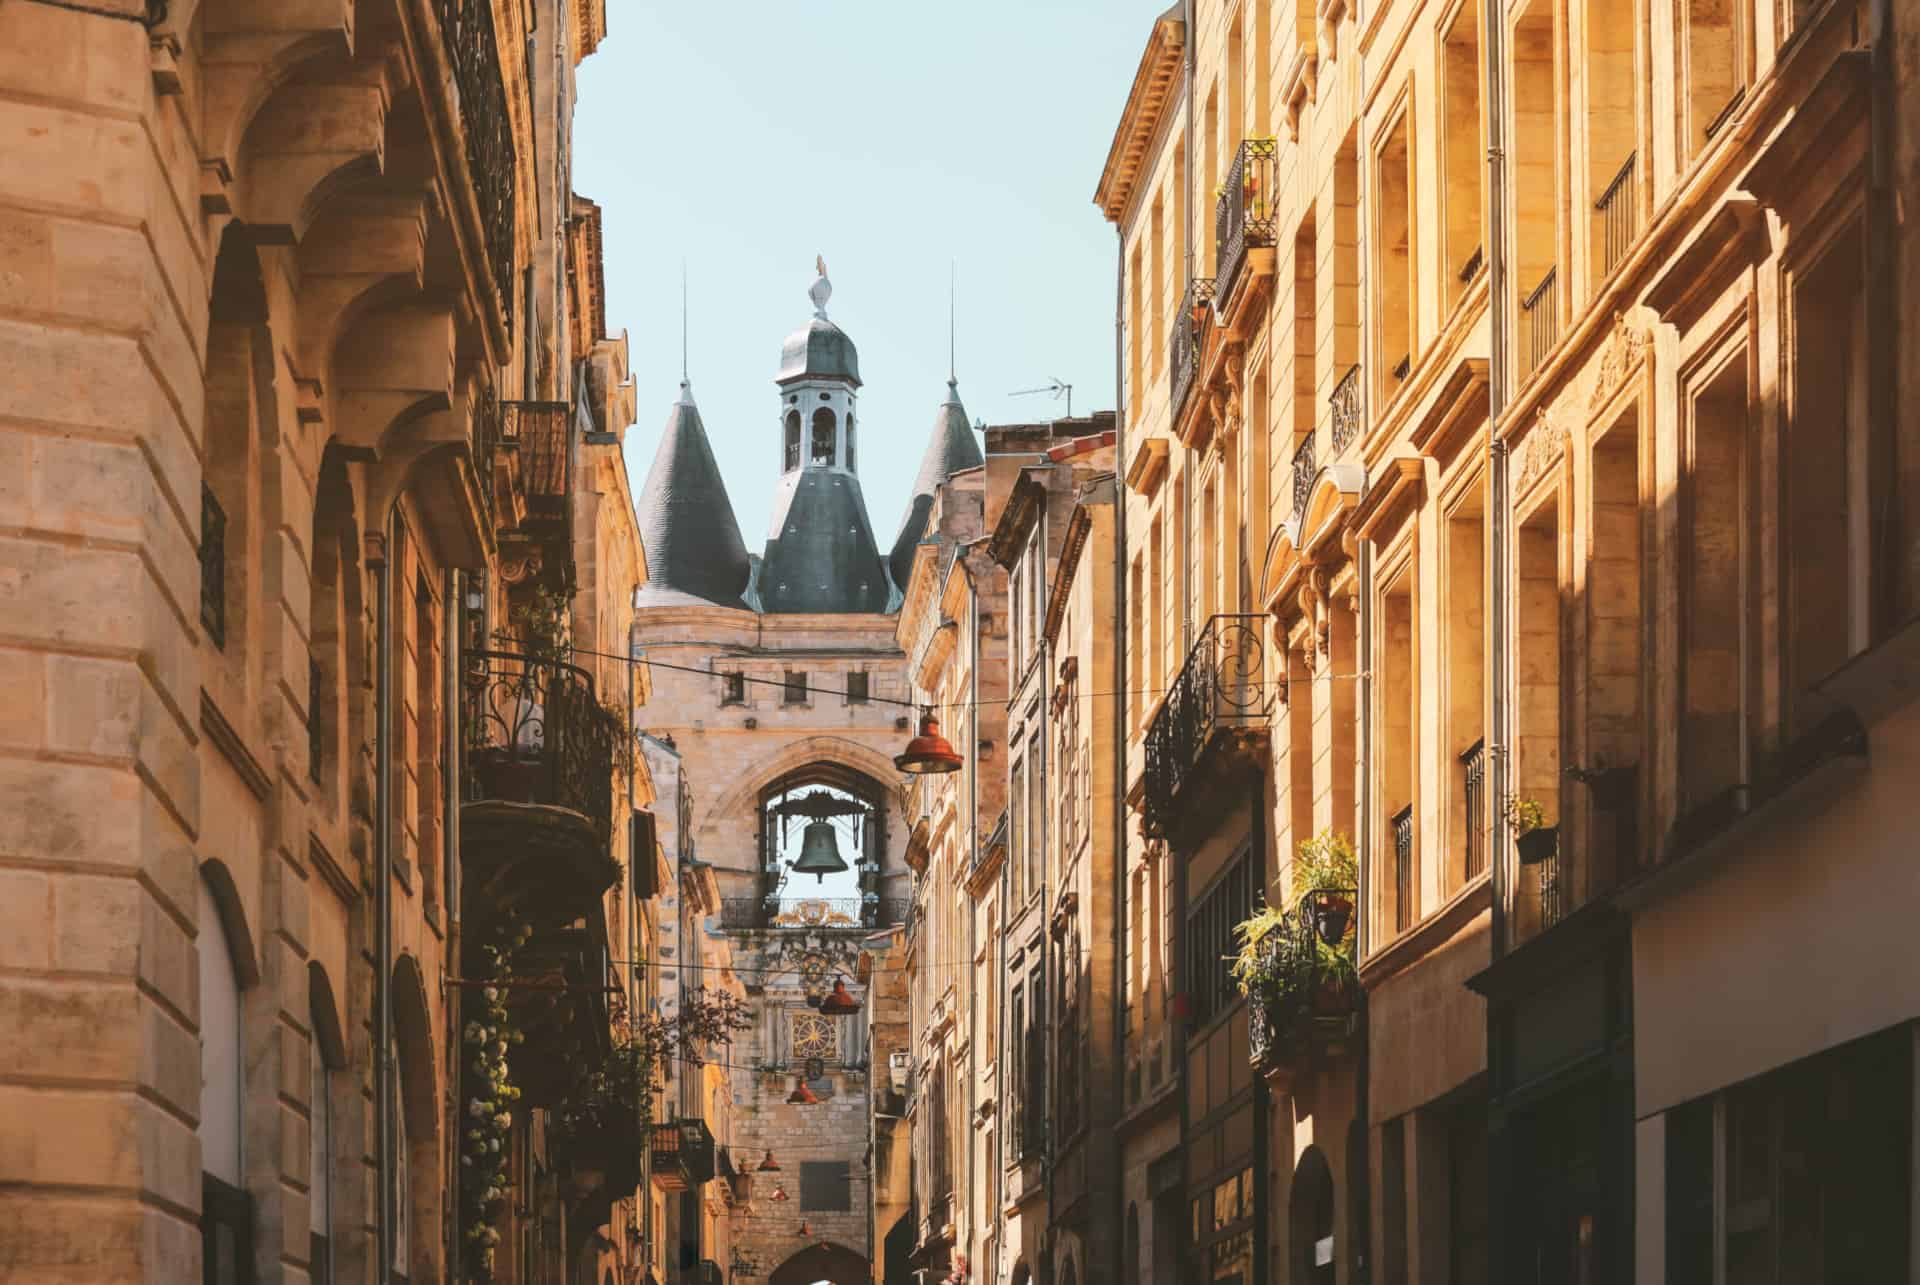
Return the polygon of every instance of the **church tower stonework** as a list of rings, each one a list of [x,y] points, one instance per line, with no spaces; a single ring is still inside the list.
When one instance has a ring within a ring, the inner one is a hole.
[[[724,1103],[701,1076],[680,1072],[665,1094],[662,1116],[706,1119],[735,1171],[752,1171],[752,1215],[720,1194],[663,1193],[678,1258],[698,1262],[716,1252],[706,1233],[715,1218],[729,1218],[729,1242],[764,1277],[858,1279],[879,1248],[868,1243],[869,1125],[874,1077],[888,1070],[866,1066],[868,991],[855,972],[864,941],[903,922],[910,904],[906,817],[892,759],[912,729],[908,662],[894,636],[900,591],[874,536],[858,474],[861,376],[854,341],[826,315],[832,289],[823,268],[809,292],[814,315],[783,342],[778,370],[777,486],[763,552],[755,559],[742,543],[707,430],[684,384],[637,502],[650,579],[637,595],[634,647],[653,661],[651,701],[650,752],[667,756],[690,801],[658,814],[659,842],[678,868],[680,885],[661,910],[680,919],[665,997],[739,982],[753,1001],[754,1023],[725,1053]],[[894,544],[910,551],[924,533],[926,495],[954,468],[979,465],[980,451],[951,384]],[[838,981],[860,1002],[861,1012],[835,1015],[819,1006]]]

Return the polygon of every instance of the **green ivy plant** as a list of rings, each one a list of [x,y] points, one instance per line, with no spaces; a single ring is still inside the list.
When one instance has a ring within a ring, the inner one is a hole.
[[[1329,830],[1299,844],[1294,858],[1287,903],[1263,906],[1233,928],[1238,951],[1230,957],[1230,973],[1243,997],[1262,1006],[1269,1029],[1283,1036],[1294,1032],[1312,1013],[1316,997],[1330,989],[1346,992],[1358,983],[1354,957],[1355,921],[1351,915],[1341,940],[1332,944],[1323,941],[1312,923],[1302,921],[1294,910],[1310,892],[1336,892],[1351,896],[1358,883],[1357,855],[1349,837]]]
[[[502,924],[494,940],[483,947],[488,984],[479,990],[479,1010],[463,1027],[465,1098],[460,1147],[463,1234],[467,1243],[468,1280],[481,1283],[492,1282],[495,1250],[500,1238],[489,1211],[507,1195],[513,1107],[521,1092],[512,1082],[508,1066],[508,1051],[525,1037],[513,1024],[506,993],[514,978],[514,958],[530,937],[530,929],[514,918]]]

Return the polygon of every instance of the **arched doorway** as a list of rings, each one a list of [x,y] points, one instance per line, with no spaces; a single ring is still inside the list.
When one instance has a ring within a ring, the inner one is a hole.
[[[866,1257],[846,1247],[823,1242],[803,1249],[786,1260],[768,1277],[768,1285],[818,1285],[822,1281],[832,1285],[868,1285],[871,1279],[871,1269]]]
[[[1309,1146],[1301,1158],[1294,1173],[1289,1204],[1289,1242],[1293,1261],[1289,1275],[1292,1285],[1334,1285],[1336,1278],[1334,1255],[1335,1192],[1331,1173],[1323,1153],[1316,1147]]]

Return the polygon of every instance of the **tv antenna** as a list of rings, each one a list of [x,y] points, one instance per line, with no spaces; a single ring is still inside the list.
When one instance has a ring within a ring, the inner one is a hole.
[[[1066,403],[1066,418],[1072,418],[1071,400],[1072,385],[1061,380],[1057,377],[1049,377],[1049,383],[1043,386],[1012,392],[1009,396],[1022,396],[1046,394],[1056,401],[1064,396]]]

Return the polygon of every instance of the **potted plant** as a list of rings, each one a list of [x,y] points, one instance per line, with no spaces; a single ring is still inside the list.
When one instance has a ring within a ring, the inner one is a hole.
[[[1239,950],[1231,958],[1230,972],[1249,1005],[1254,1059],[1272,1066],[1314,1018],[1342,1016],[1350,1009],[1357,976],[1353,955],[1354,907],[1352,896],[1357,884],[1357,855],[1346,836],[1327,831],[1300,844],[1291,868],[1291,891],[1299,896],[1306,919],[1274,906],[1263,906],[1234,928]]]
[[[1514,836],[1520,862],[1524,865],[1538,864],[1552,858],[1557,852],[1557,825],[1547,826],[1543,807],[1538,801],[1526,796],[1515,795],[1508,798],[1505,809],[1506,820]]]

